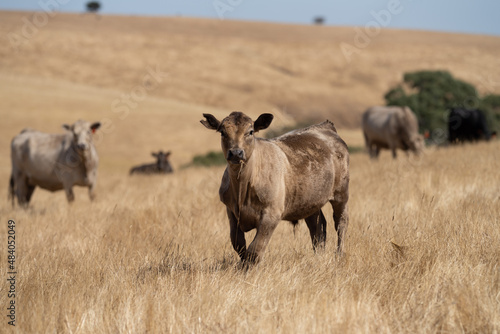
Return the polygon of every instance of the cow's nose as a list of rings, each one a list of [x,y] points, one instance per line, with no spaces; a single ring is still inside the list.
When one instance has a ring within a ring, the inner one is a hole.
[[[244,152],[242,149],[236,148],[238,149],[233,149],[229,150],[227,157],[227,160],[234,163],[238,163],[242,160],[244,160]]]
[[[86,149],[86,144],[81,143],[77,145],[78,149],[79,149],[83,151]]]

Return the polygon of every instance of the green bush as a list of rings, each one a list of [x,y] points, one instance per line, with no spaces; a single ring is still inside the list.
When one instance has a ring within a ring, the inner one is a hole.
[[[197,155],[193,157],[192,162],[187,166],[204,166],[202,167],[219,166],[224,165],[226,164],[226,160],[223,153],[221,152],[216,152],[212,151],[202,155]]]

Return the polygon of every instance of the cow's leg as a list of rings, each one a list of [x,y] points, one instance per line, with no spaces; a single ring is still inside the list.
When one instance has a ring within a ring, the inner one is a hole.
[[[374,144],[372,148],[371,157],[371,158],[376,159],[378,158],[380,151],[380,149],[378,145]]]
[[[344,238],[347,231],[348,223],[349,219],[348,212],[348,208],[347,201],[338,201],[332,200],[331,204],[333,208],[333,216],[335,224],[335,228],[337,232],[338,236],[338,243],[337,250],[339,254],[343,254],[344,250]]]
[[[95,183],[92,183],[89,187],[89,197],[92,202],[95,198]]]
[[[296,229],[298,225],[299,221],[300,220],[294,220],[289,222],[291,223],[293,227],[293,232],[295,238]]]
[[[15,190],[15,183],[13,174],[12,173],[9,182],[8,199],[11,199],[12,203],[12,207],[14,208],[15,204],[16,191]]]
[[[368,146],[369,154],[370,158],[374,159],[376,158],[378,154],[377,153],[377,146],[372,143],[369,143]]]
[[[243,261],[245,256],[246,250],[246,242],[244,232],[239,228],[237,219],[231,211],[227,208],[227,214],[229,219],[230,227],[230,237],[232,245],[234,249],[239,255],[241,260]]]
[[[369,143],[367,143],[368,152],[370,157],[370,158],[374,158],[374,151],[372,145]]]
[[[245,255],[245,261],[252,263],[256,263],[261,259],[271,237],[280,220],[280,219],[268,214],[264,214],[258,227],[257,228],[257,232],[253,241],[249,246],[247,251]]]
[[[35,189],[35,186],[29,185],[28,183],[27,187],[26,200],[26,204],[29,204],[30,201],[32,196]]]
[[[394,147],[391,147],[392,155],[393,159],[396,159],[397,158],[396,147],[392,146]]]
[[[27,199],[29,190],[28,189],[29,186],[27,177],[21,173],[18,173],[15,177],[14,183],[16,188],[15,190],[16,196],[18,200],[18,204],[22,207],[26,207],[28,204]]]
[[[74,201],[74,194],[71,186],[65,186],[65,191],[68,202],[70,203]]]
[[[307,226],[308,226],[314,250],[315,250],[319,247],[324,248],[326,240],[326,224],[327,226],[326,220],[321,210],[305,219]]]

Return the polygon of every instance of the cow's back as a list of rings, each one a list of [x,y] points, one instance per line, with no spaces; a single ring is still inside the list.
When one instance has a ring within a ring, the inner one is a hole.
[[[320,209],[325,203],[333,198],[334,194],[348,188],[349,175],[348,171],[349,155],[347,146],[337,133],[333,123],[327,121],[320,124],[285,134],[272,140],[280,149],[285,159],[286,172],[283,177],[286,185],[285,211],[283,219],[288,220],[297,220],[310,215]],[[308,208],[302,213],[301,208]]]
[[[273,142],[277,144],[284,153],[288,161],[294,168],[298,169],[305,168],[307,164],[303,161],[310,162],[311,169],[333,160],[336,152],[340,152],[345,155],[348,151],[347,146],[343,140],[338,135],[333,123],[327,121],[322,123],[298,130],[287,133],[272,140]]]
[[[164,171],[159,170],[157,163],[150,163],[152,164],[147,164],[141,165],[131,168],[130,173],[130,175],[135,174],[157,174],[162,172]]]
[[[402,111],[401,107],[395,107],[393,106],[385,107],[378,106],[370,108],[363,114],[362,121],[362,126],[364,134],[369,141],[387,145],[397,135],[398,129],[398,120],[401,116]]]

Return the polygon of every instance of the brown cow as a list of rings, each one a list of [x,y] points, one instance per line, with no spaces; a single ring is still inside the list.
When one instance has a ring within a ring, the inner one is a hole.
[[[405,151],[412,150],[416,155],[422,151],[424,144],[423,136],[419,134],[418,120],[409,107],[389,106],[377,106],[369,108],[363,115],[362,120],[362,125],[366,146],[369,152],[371,158],[377,158],[381,148],[387,148],[392,150],[393,159],[397,157],[396,149],[401,149]]]
[[[338,251],[342,253],[344,245],[343,239],[348,223],[348,213],[347,209],[349,176],[349,154],[345,142],[339,137],[333,124],[329,121],[291,132],[270,140],[255,137],[254,133],[267,128],[273,119],[272,114],[261,114],[255,122],[242,112],[232,112],[229,116],[220,121],[210,114],[203,114],[206,120],[200,121],[204,126],[220,133],[222,149],[227,161],[227,166],[223,176],[219,192],[221,201],[225,204],[230,224],[230,235],[233,247],[243,261],[255,262],[261,258],[275,228],[281,220],[295,221],[305,219],[309,229],[314,247],[324,244],[326,233],[326,222],[320,209],[329,201],[333,207],[335,225],[338,235]],[[257,232],[254,239],[247,249],[244,233],[256,228]]]
[[[89,187],[89,196],[91,200],[95,198],[94,189],[97,178],[98,156],[92,140],[92,133],[100,127],[100,123],[92,123],[80,120],[71,125],[63,125],[67,132],[63,134],[48,134],[29,129],[24,130],[12,140],[11,148],[12,171],[9,189],[9,195],[12,199],[12,205],[14,205],[14,197],[17,197],[19,205],[24,206],[28,205],[36,186],[50,191],[65,190],[68,202],[72,202],[74,198],[72,187],[76,185]]]
[[[162,150],[157,153],[152,153],[152,156],[157,159],[156,163],[146,164],[134,167],[130,171],[130,175],[134,174],[163,174],[172,173],[173,169],[168,159],[171,154],[171,151],[164,153]]]

